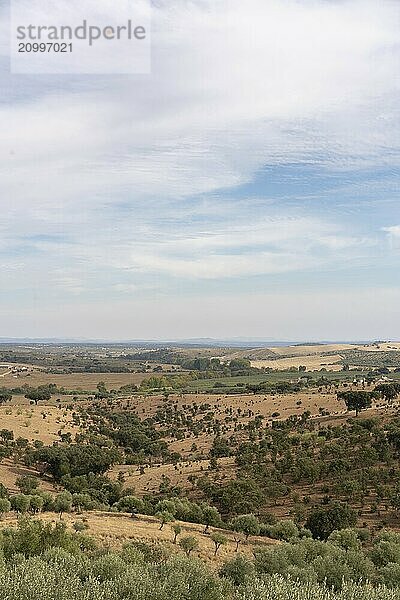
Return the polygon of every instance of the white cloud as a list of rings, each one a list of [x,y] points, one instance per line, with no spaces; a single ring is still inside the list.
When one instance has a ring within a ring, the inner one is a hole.
[[[400,248],[400,225],[394,225],[396,226],[384,227],[382,231],[386,232],[388,237],[390,246],[394,250],[399,250]]]
[[[400,237],[400,225],[395,226],[387,227],[383,228],[383,231],[387,232],[390,236],[396,237]]]
[[[251,0],[246,3],[235,0],[189,3],[176,0],[154,9],[154,65],[152,76],[81,81],[76,87],[59,79],[59,93],[49,79],[41,78],[33,88],[33,98],[0,109],[2,197],[12,197],[17,203],[74,202],[97,202],[98,196],[128,192],[140,197],[173,197],[218,190],[248,181],[260,166],[302,160],[318,161],[327,166],[349,167],[370,162],[377,165],[388,160],[387,147],[398,148],[399,135],[397,113],[398,4],[389,0],[356,0],[327,2],[284,0]]]
[[[98,258],[116,268],[147,273],[164,273],[174,277],[194,279],[217,279],[281,273],[306,270],[340,263],[344,259],[367,258],[376,241],[372,239],[350,237],[325,221],[303,217],[293,218],[284,216],[246,225],[232,225],[222,230],[210,224],[207,232],[191,234],[190,230],[171,236],[166,231],[150,237],[150,243],[145,243],[145,239],[140,239],[135,242],[126,241],[125,246],[120,244],[114,251],[103,253]]]
[[[6,269],[3,285],[9,290],[29,292],[51,281],[55,291],[77,297],[89,291],[98,294],[102,284],[119,294],[153,293],[154,281],[146,282],[145,277],[211,280],[322,269],[340,269],[345,265],[367,265],[376,252],[378,233],[361,231],[356,220],[326,212],[325,217],[311,208],[272,207],[272,198],[246,198],[242,191],[239,200],[227,199],[228,191],[253,180],[262,167],[304,163],[343,173],[342,195],[347,198],[346,171],[386,166],[399,167],[398,70],[399,43],[398,32],[399,3],[391,0],[212,0],[161,0],[154,9],[153,66],[152,76],[97,78],[14,77],[3,73],[0,108],[0,248]],[[385,230],[395,248],[399,227],[394,226]],[[40,240],[41,235],[54,235],[54,240]],[[278,303],[270,305],[282,316]],[[76,308],[77,321],[83,317]]]

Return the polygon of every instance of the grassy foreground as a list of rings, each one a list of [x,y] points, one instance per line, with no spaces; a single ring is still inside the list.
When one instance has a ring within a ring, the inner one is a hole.
[[[162,545],[150,545],[137,540],[118,551],[98,548],[93,540],[85,534],[68,532],[62,523],[54,525],[24,520],[16,527],[4,529],[0,537],[0,600],[312,600],[400,600],[400,589],[390,589],[380,585],[373,587],[367,584],[344,583],[341,590],[336,592],[323,585],[308,581],[298,581],[275,574],[270,576],[256,574],[249,559],[239,554],[217,572],[198,559],[183,555],[168,555]]]

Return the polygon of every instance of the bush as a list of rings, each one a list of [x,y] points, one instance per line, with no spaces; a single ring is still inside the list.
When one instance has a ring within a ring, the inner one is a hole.
[[[245,556],[239,553],[236,557],[224,563],[220,571],[220,575],[229,579],[234,585],[238,586],[244,584],[247,579],[253,576],[255,572],[253,563]]]
[[[42,497],[39,495],[31,495],[29,498],[29,508],[30,512],[34,514],[38,513],[42,511],[44,505],[44,501]]]
[[[61,519],[63,512],[71,512],[73,499],[71,494],[65,491],[58,494],[57,495],[54,500],[54,510],[59,513]]]
[[[20,513],[25,513],[29,510],[30,504],[30,497],[24,494],[16,494],[10,498],[12,508],[17,512]]]
[[[383,567],[380,571],[379,576],[379,581],[387,587],[392,588],[400,587],[400,564],[396,563],[389,563]]]
[[[88,529],[88,524],[82,521],[77,521],[73,523],[73,529],[77,532],[82,532]]]
[[[360,549],[361,545],[357,531],[353,529],[342,529],[344,530],[335,531],[329,536],[328,541],[346,550],[352,549],[356,550]]]
[[[132,495],[128,495],[121,498],[116,505],[118,510],[122,512],[126,512],[135,513],[137,512],[142,513],[145,511],[145,506],[144,501]]]
[[[111,580],[115,580],[126,572],[126,564],[121,557],[115,554],[106,554],[93,561],[91,568],[91,574],[101,582]]]
[[[160,544],[153,543],[149,543],[141,540],[136,540],[126,544],[123,548],[123,555],[128,557],[128,561],[131,557],[140,555],[143,561],[149,563],[161,563],[165,561],[167,557],[165,550]]]
[[[38,478],[31,476],[21,476],[16,479],[16,486],[20,489],[21,493],[29,495],[34,493],[37,489],[39,485]]]
[[[66,531],[64,523],[46,524],[37,520],[21,518],[17,528],[6,528],[0,537],[0,545],[6,560],[0,561],[0,600],[232,600],[400,600],[400,563],[389,562],[381,568],[377,577],[373,565],[360,550],[346,549],[334,543],[307,539],[299,540],[294,544],[284,543],[273,547],[256,550],[256,574],[252,561],[241,554],[223,564],[218,575],[199,560],[181,555],[167,556],[160,545],[151,545],[136,540],[118,552],[96,550],[83,535]],[[383,532],[375,544],[398,544],[398,535]],[[196,538],[187,536],[181,540],[181,547],[186,547],[188,554],[197,544]],[[372,578],[376,586],[364,584],[367,576]]]
[[[45,523],[39,520],[24,517],[19,519],[17,528],[8,528],[3,531],[2,542],[4,557],[9,558],[17,554],[28,556],[35,556],[41,554],[50,548],[56,547],[63,548],[72,552],[78,553],[81,546],[85,544],[85,539],[68,532],[64,523],[58,523],[54,525],[51,523]]]
[[[293,544],[285,544],[272,548],[255,550],[255,568],[258,573],[271,575],[278,574],[291,577],[302,581],[315,581],[339,589],[343,581],[364,581],[375,577],[375,569],[371,560],[360,551],[351,549],[346,550],[339,546],[332,543],[326,543],[305,538]]]
[[[11,509],[11,504],[9,500],[5,498],[0,498],[0,518],[3,518],[4,514],[8,513]]]
[[[299,529],[293,521],[289,520],[279,521],[276,525],[268,526],[266,528],[271,538],[287,541],[299,537]]]

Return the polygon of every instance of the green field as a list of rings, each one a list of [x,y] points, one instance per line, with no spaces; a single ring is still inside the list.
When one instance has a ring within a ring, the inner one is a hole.
[[[277,372],[267,373],[260,375],[256,375],[232,377],[226,377],[198,380],[194,381],[187,386],[188,391],[197,391],[202,392],[212,390],[217,382],[225,385],[228,390],[234,388],[239,384],[256,384],[264,382],[275,383],[285,381],[297,381],[301,373],[285,371],[279,371]],[[306,373],[311,376],[315,382],[322,378],[332,381],[351,381],[355,377],[360,377],[365,376],[365,372],[357,370],[349,372],[320,372]],[[391,378],[400,378],[400,374],[391,374]],[[222,387],[221,392],[225,389]]]

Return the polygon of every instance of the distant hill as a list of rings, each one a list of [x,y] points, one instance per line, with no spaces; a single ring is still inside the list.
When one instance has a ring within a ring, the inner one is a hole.
[[[272,338],[242,338],[238,337],[225,339],[202,338],[146,340],[140,339],[122,340],[71,338],[64,338],[60,337],[50,338],[34,338],[26,337],[22,338],[12,337],[0,337],[0,344],[9,344],[18,345],[22,344],[85,345],[103,345],[107,346],[118,345],[153,348],[162,346],[165,347],[199,347],[234,348],[255,349],[294,346],[309,346],[339,344],[368,344],[372,341],[350,341],[346,340],[342,341],[305,341],[275,340]]]

